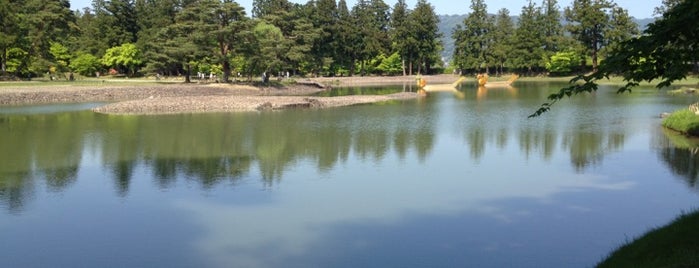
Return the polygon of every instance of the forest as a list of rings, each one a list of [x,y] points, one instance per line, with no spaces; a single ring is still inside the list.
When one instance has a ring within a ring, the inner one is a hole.
[[[442,36],[438,28],[439,18],[428,0],[418,0],[413,8],[401,0],[391,7],[381,0],[360,0],[350,8],[345,0],[312,0],[300,5],[286,0],[255,0],[250,14],[234,0],[93,0],[90,8],[72,11],[68,0],[0,0],[0,76],[4,80],[43,77],[67,79],[67,73],[85,76],[115,75],[120,76],[184,76],[188,82],[191,76],[216,76],[220,81],[229,82],[232,76],[250,79],[263,75],[321,76],[404,75],[446,73],[518,73],[522,75],[565,75],[583,71],[596,70],[600,60],[620,42],[639,35],[639,29],[626,10],[610,0],[575,0],[569,7],[560,7],[556,0],[543,0],[540,5],[532,1],[523,7],[516,23],[506,8],[488,15],[485,0],[470,0],[471,13],[449,33],[455,42],[450,62],[444,62]],[[679,0],[664,0],[666,6]]]

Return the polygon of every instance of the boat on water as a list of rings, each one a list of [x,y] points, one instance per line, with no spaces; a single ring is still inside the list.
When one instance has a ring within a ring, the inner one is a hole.
[[[511,87],[512,83],[513,83],[520,77],[517,75],[512,75],[509,79],[505,81],[501,81],[489,82],[488,81],[489,76],[486,74],[478,74],[477,77],[478,86],[481,87],[492,88],[503,87],[501,88]]]

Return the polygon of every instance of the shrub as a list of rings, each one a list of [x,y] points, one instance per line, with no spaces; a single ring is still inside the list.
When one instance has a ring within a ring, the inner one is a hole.
[[[80,54],[70,62],[70,67],[73,71],[84,76],[93,76],[100,69],[101,65],[100,60],[96,57],[90,54]]]
[[[546,64],[546,68],[551,74],[558,75],[564,75],[572,73],[576,67],[580,65],[581,59],[580,55],[575,52],[569,51],[567,52],[559,52],[551,56],[549,60]]]
[[[699,115],[696,114],[688,109],[682,109],[671,114],[671,115],[664,119],[662,125],[665,127],[678,131],[687,135],[695,136],[699,136]]]

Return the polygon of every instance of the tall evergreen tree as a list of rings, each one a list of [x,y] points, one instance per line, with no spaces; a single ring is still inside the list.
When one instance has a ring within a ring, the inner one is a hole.
[[[664,15],[663,14],[671,9],[680,3],[686,0],[662,0],[662,2],[661,6],[656,7],[655,6],[653,15],[660,16]]]
[[[438,58],[436,59],[432,56],[436,55],[441,47],[440,35],[438,28],[439,19],[434,12],[434,7],[425,0],[418,0],[415,9],[410,13],[409,20],[413,22],[413,27],[412,31],[417,43],[417,53],[418,73],[424,72],[425,73],[429,73],[432,65],[436,63],[435,60],[442,60]]]
[[[570,22],[567,27],[569,31],[575,39],[583,45],[586,54],[591,55],[593,72],[598,70],[599,52],[609,40],[607,34],[610,27],[611,13],[615,5],[611,2],[607,0],[575,0],[572,7],[565,8],[565,17]]]
[[[64,43],[70,35],[77,31],[74,14],[70,9],[70,5],[68,0],[55,0],[49,1],[32,0],[24,2],[20,14],[21,21],[20,26],[23,30],[23,34],[26,41],[27,60],[23,67],[31,67],[31,72],[42,72],[47,71],[48,67],[55,64],[49,50],[51,42],[55,42]]]
[[[357,58],[355,43],[359,37],[359,26],[355,23],[354,19],[351,15],[345,0],[340,0],[338,3],[338,23],[336,29],[338,33],[338,45],[337,58],[338,64],[348,71],[348,75],[353,76],[355,72],[355,65]]]
[[[157,39],[157,35],[160,30],[173,24],[178,11],[182,9],[181,1],[177,0],[136,0],[136,6],[137,21],[139,27],[137,47],[142,51],[143,58],[146,63],[146,70],[150,72],[165,73],[176,72],[178,68],[177,63],[169,60],[167,56],[163,52]]]
[[[0,76],[5,76],[7,71],[7,65],[9,58],[9,50],[17,45],[18,38],[20,38],[19,19],[17,15],[19,4],[14,1],[8,0],[0,0]]]
[[[356,48],[359,61],[361,65],[361,71],[362,75],[366,74],[366,63],[370,60],[383,53],[385,54],[391,46],[388,30],[390,25],[390,19],[389,6],[385,4],[382,0],[359,0],[352,10],[352,14],[356,24],[362,26],[359,30],[360,38]]]
[[[185,65],[187,74],[185,82],[189,82],[192,63],[211,56],[222,68],[222,81],[228,82],[231,70],[231,61],[235,55],[236,47],[243,42],[241,34],[246,33],[249,26],[243,8],[232,0],[199,0],[185,6],[176,16],[175,23],[163,29],[159,36],[163,42],[166,53],[173,59]]]
[[[243,7],[233,0],[215,0],[216,3],[213,6],[213,20],[209,22],[213,25],[212,29],[208,34],[213,37],[216,47],[216,55],[215,57],[222,67],[223,76],[222,79],[223,82],[229,82],[229,78],[231,71],[231,65],[230,63],[236,52],[236,47],[242,40],[241,34],[251,26],[247,22],[247,18]]]
[[[636,36],[640,33],[637,25],[629,15],[627,10],[615,5],[611,10],[609,26],[605,32],[605,47],[600,52],[604,55],[608,54],[610,50],[616,49],[622,42]]]
[[[410,75],[412,75],[412,69],[413,61],[417,52],[417,41],[413,32],[413,26],[414,21],[410,20],[411,11],[409,10],[405,0],[398,0],[396,4],[394,5],[391,17],[391,29],[390,33],[393,44],[393,49],[398,52],[401,58],[402,62],[403,75],[408,74],[405,69],[409,70]]]
[[[333,65],[335,62],[335,52],[339,44],[337,42],[337,33],[336,28],[339,16],[337,6],[334,0],[318,0],[315,4],[315,9],[313,9],[312,18],[314,26],[320,29],[320,37],[314,45],[313,50],[317,72],[322,73],[326,71],[333,73]]]
[[[497,74],[503,74],[505,67],[511,60],[509,59],[512,55],[513,43],[515,31],[515,27],[508,9],[504,8],[498,11],[494,30],[492,52]]]
[[[532,0],[530,3],[522,8],[520,19],[515,34],[516,41],[514,47],[514,54],[513,56],[514,66],[519,69],[526,70],[530,75],[544,65],[544,54],[545,38],[542,25],[540,23],[541,9],[534,4]]]
[[[564,35],[563,34],[563,27],[561,23],[561,11],[558,5],[558,0],[543,0],[540,23],[541,25],[544,37],[544,50],[547,58],[562,49],[561,47],[563,42]]]
[[[455,41],[454,61],[455,65],[462,69],[474,69],[478,71],[484,66],[488,72],[488,66],[491,55],[492,38],[494,23],[494,19],[487,14],[487,6],[483,0],[472,0],[471,5],[472,13],[469,13],[461,25],[459,25],[453,30],[452,35]]]

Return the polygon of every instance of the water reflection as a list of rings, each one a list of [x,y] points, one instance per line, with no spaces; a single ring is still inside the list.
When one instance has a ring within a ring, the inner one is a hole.
[[[110,116],[94,114],[89,111],[38,115],[1,115],[0,139],[7,141],[0,144],[0,149],[13,154],[4,154],[0,163],[0,197],[10,210],[20,210],[23,204],[31,195],[37,179],[43,177],[48,188],[60,192],[76,180],[84,152],[97,152],[101,165],[111,173],[118,196],[128,196],[136,167],[142,165],[152,172],[158,186],[162,188],[172,187],[176,179],[181,177],[196,182],[204,189],[210,189],[223,182],[232,183],[249,175],[256,167],[264,185],[271,186],[283,178],[285,172],[303,161],[315,162],[318,170],[328,170],[347,159],[351,152],[368,161],[381,161],[390,151],[402,158],[412,152],[424,159],[429,154],[433,143],[433,123],[421,114],[428,113],[430,108],[416,102],[387,110],[379,106],[360,109],[340,109],[328,111],[301,111],[297,112],[159,116]]]
[[[548,161],[559,150],[567,152],[572,166],[579,172],[599,163],[605,155],[621,150],[626,141],[627,132],[632,131],[627,119],[633,115],[627,112],[620,112],[611,103],[613,98],[593,96],[580,96],[577,101],[558,106],[556,111],[541,118],[525,119],[531,111],[530,102],[522,100],[543,100],[547,91],[526,89],[522,90],[515,87],[491,88],[463,87],[459,89],[467,95],[467,99],[456,104],[457,114],[450,119],[455,133],[460,133],[469,146],[470,156],[478,161],[489,147],[503,150],[507,148],[509,142],[517,143],[521,153],[529,157],[537,156]]]
[[[461,90],[465,98],[454,97],[453,93],[430,94],[421,100],[323,110],[295,110],[279,112],[154,116],[109,116],[76,111],[35,115],[13,114],[0,115],[0,141],[0,148],[7,153],[0,160],[0,206],[16,216],[0,218],[12,250],[5,250],[10,264],[23,263],[12,256],[29,256],[39,242],[71,240],[71,253],[43,251],[40,259],[58,259],[57,255],[66,256],[67,263],[77,256],[111,256],[111,248],[120,247],[122,258],[86,259],[87,266],[128,266],[130,260],[146,258],[156,266],[267,267],[409,266],[422,259],[437,266],[506,266],[516,262],[526,266],[576,267],[595,262],[624,233],[635,234],[659,222],[674,209],[684,207],[693,196],[677,199],[678,192],[686,192],[683,186],[656,174],[671,173],[657,163],[657,155],[694,187],[697,173],[694,155],[674,150],[662,131],[648,132],[649,126],[659,125],[655,109],[667,110],[652,97],[620,101],[603,95],[578,97],[541,120],[524,119],[548,92],[520,87],[516,95],[504,90],[491,90],[479,100],[476,87]],[[655,143],[649,151],[649,135]]]
[[[655,140],[655,145],[657,149],[659,157],[672,172],[685,180],[688,186],[696,191],[699,191],[699,185],[697,184],[699,180],[699,138],[687,137],[674,131],[663,128],[656,131],[661,133]]]
[[[88,111],[45,114],[7,114],[0,116],[0,139],[14,142],[3,142],[0,149],[11,154],[5,154],[0,162],[0,196],[10,211],[17,211],[32,193],[37,180],[42,179],[51,191],[61,191],[73,184],[79,171],[84,152],[98,152],[102,166],[111,173],[118,196],[128,196],[135,168],[142,164],[153,173],[156,185],[165,189],[173,186],[179,176],[196,182],[204,189],[210,189],[222,183],[235,184],[237,180],[251,176],[251,171],[257,168],[264,186],[270,187],[283,178],[285,172],[304,160],[314,162],[318,171],[330,170],[353,154],[365,161],[381,162],[390,152],[402,160],[412,151],[424,162],[435,144],[435,125],[440,120],[435,109],[441,109],[429,102],[439,101],[439,97],[429,97],[425,101],[381,105],[319,111],[298,111],[278,113],[247,113],[202,115],[146,116],[110,116],[94,114]],[[573,167],[579,171],[600,161],[604,155],[622,149],[626,134],[624,128],[606,127],[590,129],[583,126],[600,118],[576,117],[563,124],[555,121],[565,120],[566,111],[558,111],[558,117],[545,120],[523,120],[531,106],[522,107],[515,101],[522,94],[512,94],[514,88],[485,90],[499,93],[489,96],[490,105],[478,105],[481,101],[475,98],[467,98],[464,113],[457,112],[451,115],[452,124],[467,142],[471,160],[478,162],[482,158],[490,143],[505,151],[510,141],[518,142],[520,154],[550,159],[558,147],[568,152]],[[465,95],[480,94],[473,90],[461,89]]]
[[[579,172],[600,162],[606,154],[621,150],[626,143],[629,128],[624,116],[629,114],[615,110],[619,106],[604,98],[589,96],[567,104],[544,120],[525,120],[532,106],[522,99],[538,103],[547,93],[541,90],[526,90],[514,88],[488,89],[487,101],[476,97],[482,89],[460,88],[466,99],[457,99],[448,94],[431,96],[421,100],[381,105],[372,105],[317,111],[288,111],[284,112],[154,116],[111,116],[95,114],[89,111],[33,114],[0,114],[0,141],[0,150],[11,153],[0,155],[0,201],[11,211],[19,211],[32,196],[35,188],[40,182],[51,191],[60,192],[71,186],[85,161],[96,162],[111,174],[116,195],[124,197],[129,195],[136,167],[142,166],[153,175],[154,184],[163,189],[174,187],[179,177],[199,184],[201,189],[211,189],[219,185],[236,185],[241,179],[254,177],[270,188],[284,178],[285,173],[304,162],[310,162],[320,172],[330,171],[354,156],[363,161],[380,163],[390,155],[403,159],[414,153],[423,162],[427,160],[437,141],[437,128],[445,124],[467,143],[468,161],[478,162],[492,149],[550,160],[558,151],[567,152],[572,167]],[[673,159],[681,156],[685,159],[695,155],[667,146],[663,155],[674,166],[685,167]],[[689,175],[696,177],[697,170],[690,170]]]

